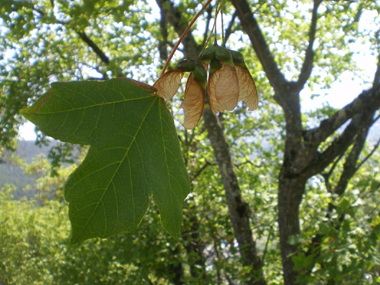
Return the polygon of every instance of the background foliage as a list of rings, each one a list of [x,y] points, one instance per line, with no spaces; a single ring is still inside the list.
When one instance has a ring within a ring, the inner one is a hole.
[[[0,195],[0,284],[256,284],[252,277],[252,268],[243,265],[235,233],[232,227],[223,182],[204,121],[191,131],[184,130],[180,125],[183,119],[179,106],[182,97],[181,93],[170,102],[187,170],[191,179],[192,193],[184,203],[184,220],[179,240],[174,240],[160,228],[156,207],[150,208],[136,234],[121,234],[104,240],[94,239],[75,246],[67,246],[69,227],[62,189],[63,182],[76,165],[61,167],[59,162],[78,163],[84,156],[71,153],[72,145],[61,145],[50,154],[54,164],[53,177],[48,159],[41,158],[25,168],[25,172],[39,176],[33,187],[37,194],[30,199],[13,199],[14,188],[10,185],[3,186]],[[146,1],[66,1],[17,1],[5,0],[0,6],[0,138],[2,147],[14,149],[17,132],[22,121],[18,111],[35,101],[47,91],[51,82],[100,78],[129,77],[152,84],[177,38],[181,26],[186,25],[200,8],[198,1],[157,1],[161,9]],[[364,162],[351,176],[343,193],[331,191],[339,184],[354,145],[349,146],[346,152],[335,158],[321,171],[307,179],[299,209],[299,235],[290,236],[289,242],[297,249],[289,258],[292,262],[294,279],[305,284],[375,284],[380,282],[379,154],[376,134],[354,161]],[[284,280],[278,217],[279,178],[287,157],[287,113],[277,100],[281,90],[275,89],[271,77],[262,65],[258,53],[254,53],[232,2],[225,1],[225,25],[231,21],[228,46],[242,51],[259,90],[260,104],[258,111],[249,114],[241,104],[234,111],[218,115],[228,143],[243,199],[250,207],[249,223],[261,262],[266,284],[293,284]],[[363,90],[379,83],[380,72],[368,77],[355,63],[356,43],[360,43],[377,57],[379,49],[378,34],[379,24],[377,20],[361,29],[362,13],[371,12],[378,16],[380,6],[372,1],[322,1],[319,6],[313,69],[305,87],[318,97],[323,95],[338,77],[347,71],[360,82]],[[309,39],[313,5],[310,1],[247,1],[255,15],[279,69],[294,84],[302,67]],[[318,126],[338,111],[326,101],[324,106],[314,111],[302,113],[302,128],[306,131]],[[204,24],[211,16],[207,10],[191,33],[198,46],[204,41]],[[321,154],[344,132],[342,127],[317,147]],[[192,43],[189,35],[180,48],[185,55]],[[46,136],[37,130],[39,144],[46,143]]]

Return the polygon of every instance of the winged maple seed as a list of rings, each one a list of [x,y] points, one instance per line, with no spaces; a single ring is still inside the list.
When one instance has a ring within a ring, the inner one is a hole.
[[[198,123],[202,115],[204,107],[205,97],[205,90],[197,81],[194,77],[193,73],[191,73],[187,81],[185,92],[185,97],[182,103],[181,102],[180,108],[184,109],[185,117],[183,127],[187,129],[191,129],[195,127]]]
[[[183,60],[176,64],[175,69],[169,71],[162,76],[154,85],[157,90],[158,95],[167,99],[171,99],[178,89],[179,85],[172,84],[170,80],[180,74],[181,74],[181,79],[184,72],[191,72],[186,85],[185,93],[185,97],[180,107],[180,108],[184,109],[185,117],[183,126],[187,129],[191,129],[195,127],[199,121],[202,115],[204,106],[207,77],[207,73],[205,68],[199,60]]]
[[[170,70],[167,72],[154,83],[153,87],[157,89],[157,90],[156,94],[161,97],[165,98],[167,100],[171,100],[172,98],[176,93],[179,87],[181,80],[183,76],[184,72],[176,70]]]
[[[248,69],[245,64],[243,55],[239,52],[230,50],[233,60],[237,74],[239,82],[239,101],[242,101],[246,103],[249,111],[252,111],[258,108],[258,98],[257,89],[254,81]]]
[[[221,66],[214,71],[210,72],[208,84],[208,93],[210,105],[212,111],[214,115],[225,110],[229,111],[233,110],[236,106],[238,101],[239,95],[239,82],[235,68],[221,62]]]
[[[187,82],[185,92],[185,96],[184,100],[181,105],[180,108],[184,109],[185,117],[183,126],[187,129],[191,129],[195,127],[199,121],[202,115],[204,106],[205,98],[205,94],[207,78],[207,74],[205,66],[199,61],[195,61],[194,66],[190,75]]]
[[[225,110],[229,111],[234,109],[239,101],[241,100],[245,102],[251,111],[257,108],[258,102],[257,90],[254,82],[245,64],[243,55],[239,52],[229,50],[225,48],[214,45],[204,51],[201,61],[206,62],[210,62],[210,74],[208,86],[208,93],[210,101],[210,105],[211,109],[214,114]]]
[[[249,111],[252,111],[258,108],[258,96],[256,86],[252,77],[247,68],[244,68],[240,66],[235,66],[237,75],[239,82],[239,96],[238,100],[246,103]]]
[[[174,69],[169,71],[157,80],[154,86],[157,90],[157,95],[169,100],[174,96],[177,91],[184,72],[191,72],[186,85],[185,93],[185,97],[180,107],[184,109],[185,119],[183,126],[187,129],[191,129],[196,126],[203,112],[205,99],[208,63],[210,67],[208,84],[207,87],[211,110],[214,115],[220,112],[233,110],[237,105],[237,101],[244,101],[247,105],[250,112],[258,107],[258,96],[256,86],[252,77],[248,69],[245,64],[243,56],[241,53],[217,46],[212,46],[204,51],[200,61],[196,60],[186,60],[180,61]]]

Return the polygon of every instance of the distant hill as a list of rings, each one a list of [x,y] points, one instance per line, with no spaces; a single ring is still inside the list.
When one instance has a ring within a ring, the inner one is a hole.
[[[9,157],[13,153],[6,153],[4,157],[0,157],[0,189],[7,183],[12,184],[17,188],[16,193],[14,193],[16,199],[18,199],[25,196],[29,197],[33,197],[35,193],[33,187],[26,191],[22,190],[28,185],[34,185],[36,178],[32,176],[24,174],[22,170],[19,165],[16,165],[10,161]],[[35,145],[35,141],[19,141],[17,151],[12,155],[18,156],[24,160],[28,163],[32,162],[33,158],[42,153],[47,157],[49,151],[57,142],[52,140],[49,145],[40,147]],[[380,136],[380,121],[377,121],[371,129],[368,137],[368,141],[371,146],[378,141]]]
[[[14,194],[15,198],[18,199],[27,196],[28,198],[33,197],[35,193],[32,187],[26,191],[22,190],[28,185],[33,185],[36,179],[36,177],[24,174],[20,166],[12,162],[10,158],[12,154],[19,157],[24,160],[28,163],[32,162],[33,158],[42,153],[47,157],[47,155],[51,147],[57,143],[55,141],[51,142],[48,146],[41,146],[43,147],[36,146],[34,141],[18,141],[18,147],[15,153],[6,152],[4,157],[2,157],[2,163],[0,163],[0,189],[6,184],[11,184],[16,187],[16,191]]]

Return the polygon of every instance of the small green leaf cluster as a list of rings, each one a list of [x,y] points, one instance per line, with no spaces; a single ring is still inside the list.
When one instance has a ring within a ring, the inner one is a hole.
[[[380,260],[377,253],[380,243],[379,211],[377,205],[379,197],[378,191],[379,181],[379,174],[373,175],[373,165],[378,165],[379,159],[377,154],[370,163],[359,170],[358,178],[351,184],[343,195],[329,193],[324,186],[324,181],[322,177],[310,181],[305,197],[300,209],[302,235],[300,239],[300,252],[292,257],[297,270],[311,272],[311,275],[302,279],[303,282],[315,282],[319,284],[333,281],[338,283],[351,284],[375,284],[379,282],[378,273],[380,266]],[[330,178],[329,182],[330,188],[337,184],[342,163],[340,163],[335,171],[337,175]],[[319,237],[321,242],[318,246],[306,243],[313,238]],[[334,209],[327,216],[324,210],[328,208]],[[322,221],[321,223],[314,223],[314,221]]]
[[[46,197],[45,200],[33,201],[15,201],[6,189],[1,190],[1,220],[5,226],[0,229],[0,234],[4,243],[12,242],[12,247],[1,246],[5,251],[1,260],[4,264],[0,269],[0,276],[4,276],[3,283],[14,284],[105,284],[148,284],[152,281],[156,284],[175,284],[173,272],[183,267],[182,281],[187,284],[215,284],[221,272],[234,280],[240,280],[239,256],[228,217],[228,211],[225,206],[225,199],[220,179],[215,173],[217,166],[211,165],[193,181],[194,196],[185,201],[184,210],[185,219],[179,240],[174,240],[161,229],[155,208],[150,208],[142,220],[139,233],[135,234],[121,234],[105,239],[90,239],[78,245],[67,246],[69,224],[66,220],[67,208],[60,199],[50,199],[56,191],[57,177],[42,176],[37,182],[37,188],[41,193],[38,198]],[[43,166],[47,160],[41,160],[30,165],[30,171],[48,174],[49,170]],[[198,164],[194,155],[200,153],[193,147],[188,165],[190,170],[196,171],[203,161]],[[203,139],[201,134],[197,133],[195,141],[202,150],[209,149],[209,145],[202,145]],[[204,259],[213,261],[205,276],[206,264],[199,257],[199,252],[206,252]],[[59,169],[61,182],[67,176],[70,169]],[[211,152],[203,152],[203,159],[212,160]],[[48,184],[52,186],[49,196]],[[220,257],[215,259],[217,253]],[[17,259],[21,257],[22,263]],[[44,232],[48,228],[48,233]]]

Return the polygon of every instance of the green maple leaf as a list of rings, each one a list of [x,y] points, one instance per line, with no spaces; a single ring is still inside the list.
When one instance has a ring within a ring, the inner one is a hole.
[[[159,209],[163,228],[173,236],[178,238],[182,219],[182,204],[190,190],[189,178],[184,165],[177,136],[172,117],[161,99],[154,93],[155,89],[143,83],[124,79],[114,79],[103,82],[90,81],[80,82],[53,83],[51,89],[30,107],[21,110],[21,114],[36,125],[47,135],[65,142],[90,145],[87,155],[82,164],[69,176],[64,188],[65,198],[69,203],[69,216],[72,227],[70,243],[74,244],[93,237],[107,237],[122,232],[132,232],[136,230],[148,208],[151,195]]]

